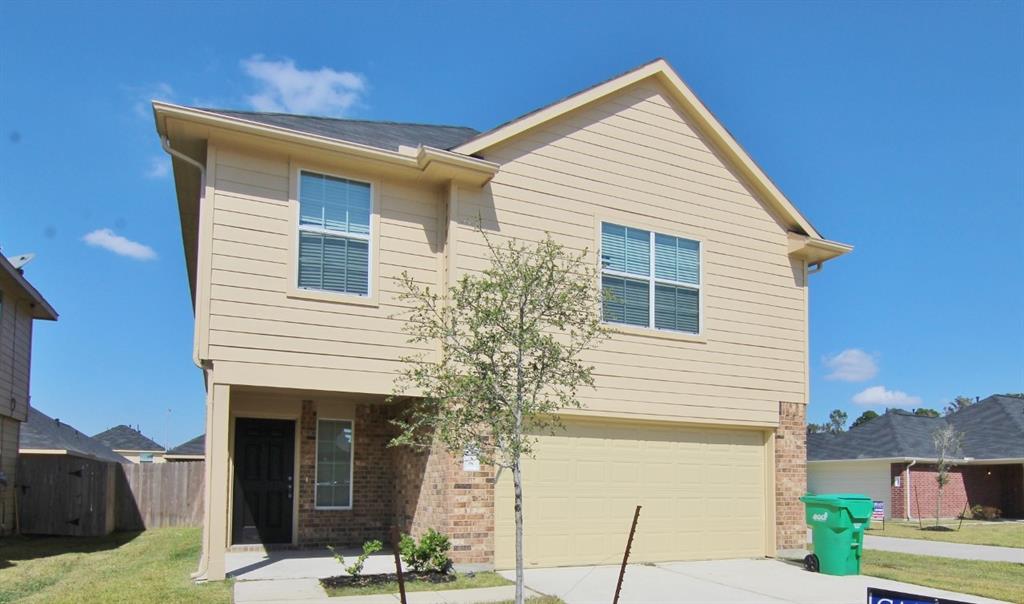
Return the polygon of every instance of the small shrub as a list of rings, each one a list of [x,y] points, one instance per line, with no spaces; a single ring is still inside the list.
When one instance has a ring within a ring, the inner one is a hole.
[[[975,505],[971,507],[971,514],[974,519],[981,520],[995,520],[1001,518],[1002,514],[1002,509],[992,506]]]
[[[331,546],[327,546],[333,556],[344,568],[347,573],[354,578],[358,578],[361,574],[365,563],[369,556],[382,550],[383,548],[382,542],[378,540],[371,540],[363,543],[363,553],[357,557],[355,561],[349,566],[345,566],[346,564],[344,556],[339,553]]]
[[[434,572],[444,574],[450,571],[452,562],[448,555],[451,545],[447,536],[433,529],[429,529],[418,542],[410,535],[403,535],[399,543],[399,550],[403,561],[416,572]]]

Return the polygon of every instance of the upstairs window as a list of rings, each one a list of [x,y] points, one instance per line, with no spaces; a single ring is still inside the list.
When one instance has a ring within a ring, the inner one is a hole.
[[[601,261],[602,285],[605,295],[603,318],[604,322],[694,334],[700,333],[701,326],[700,311],[701,284],[700,280],[701,244],[697,241],[609,223],[602,223]]]
[[[301,171],[299,186],[298,255],[298,288],[326,291],[362,296],[369,296],[370,258],[370,225],[372,192],[370,184],[331,176]]]

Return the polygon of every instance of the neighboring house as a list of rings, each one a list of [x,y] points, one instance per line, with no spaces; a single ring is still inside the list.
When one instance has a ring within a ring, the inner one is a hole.
[[[511,476],[442,452],[387,447],[401,403],[386,403],[403,356],[434,348],[407,344],[394,279],[406,270],[419,282],[442,290],[468,271],[485,268],[486,248],[474,226],[481,223],[496,239],[540,240],[546,232],[572,249],[600,250],[603,286],[624,301],[604,308],[614,336],[584,358],[595,366],[596,389],[580,391],[586,409],[564,413],[566,431],[539,437],[536,459],[525,461],[526,564],[536,566],[606,563],[620,556],[635,504],[644,505],[632,559],[642,561],[774,556],[778,550],[804,547],[805,409],[808,397],[808,274],[852,248],[825,239],[793,206],[665,62],[658,60],[491,130],[194,108],[154,102],[156,128],[173,161],[185,256],[196,316],[193,358],[207,381],[207,506],[202,577],[223,579],[225,550],[236,544],[347,545],[385,536],[391,525],[418,534],[430,526],[451,535],[455,563],[509,568],[514,564]]]
[[[192,439],[168,450],[164,456],[164,459],[169,462],[194,461],[203,461],[205,458],[205,435],[200,435]]]
[[[19,454],[24,455],[61,455],[121,463],[129,463],[128,459],[117,453],[98,439],[90,437],[80,432],[73,427],[49,416],[34,408],[30,408],[27,421],[23,424],[20,439]]]
[[[962,447],[942,496],[941,517],[957,517],[967,507],[977,505],[998,507],[1008,517],[1024,517],[1024,398],[994,395],[944,418],[919,416],[901,411],[890,411],[846,432],[837,434],[812,434],[808,436],[808,489],[816,493],[839,492],[863,493],[885,503],[886,517],[903,518],[935,517],[937,504],[936,453],[932,434],[950,425],[962,434]]]
[[[0,253],[0,535],[10,534],[15,528],[15,489],[21,424],[28,418],[30,406],[30,373],[33,321],[38,319],[55,321],[57,312],[24,277],[23,271]]]
[[[93,437],[123,456],[133,463],[164,463],[165,448],[143,434],[138,429],[125,425],[119,425],[93,436]]]

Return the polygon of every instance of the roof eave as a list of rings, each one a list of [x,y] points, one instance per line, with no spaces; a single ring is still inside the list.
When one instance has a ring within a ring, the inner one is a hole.
[[[819,264],[846,254],[853,250],[853,246],[835,241],[812,237],[798,233],[790,232],[788,236],[789,240],[789,256],[804,260],[809,264]]]
[[[7,258],[0,254],[0,266],[23,291],[26,296],[32,301],[33,317],[37,319],[56,321],[58,318],[58,314],[42,295],[24,276],[21,272],[13,266]]]
[[[328,150],[413,170],[430,177],[457,179],[481,186],[487,183],[498,171],[499,167],[496,163],[426,146],[420,146],[415,154],[409,154],[299,131],[159,101],[152,102],[157,131],[160,136],[167,136],[167,119],[176,118],[200,124]]]

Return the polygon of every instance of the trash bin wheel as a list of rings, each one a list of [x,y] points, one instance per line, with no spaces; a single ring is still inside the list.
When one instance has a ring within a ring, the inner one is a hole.
[[[805,569],[811,572],[819,572],[820,566],[818,557],[814,554],[810,554],[804,557],[804,563]]]

